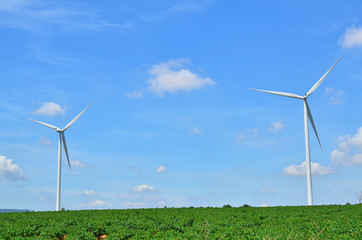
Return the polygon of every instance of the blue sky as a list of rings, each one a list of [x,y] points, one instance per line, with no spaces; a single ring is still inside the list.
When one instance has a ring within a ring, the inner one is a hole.
[[[304,162],[305,155],[302,101],[248,90],[254,88],[287,92],[304,95],[325,72],[341,57],[342,58],[319,88],[308,99],[324,152],[322,152],[310,128],[314,204],[341,204],[357,202],[357,193],[362,191],[362,96],[360,92],[362,85],[362,3],[358,1],[301,2],[280,0],[272,1],[254,0],[232,1],[207,0],[149,1],[86,1],[0,0],[0,79],[1,83],[0,106],[0,208],[25,208],[35,210],[55,210],[58,137],[54,131],[28,120],[33,118],[62,128],[91,102],[96,101],[65,133],[72,166],[71,176],[66,163],[62,163],[62,207],[69,209],[85,209],[205,206],[243,206],[307,205],[307,192]]]

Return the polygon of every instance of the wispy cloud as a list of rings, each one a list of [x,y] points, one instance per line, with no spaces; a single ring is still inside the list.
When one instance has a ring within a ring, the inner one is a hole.
[[[72,160],[71,162],[70,160],[70,165],[73,167],[85,167],[86,165],[80,161],[78,160]]]
[[[155,191],[155,188],[146,184],[142,184],[144,185],[141,185],[133,187],[132,192],[150,192]]]
[[[43,136],[39,138],[38,142],[43,145],[50,145],[52,142],[50,139],[44,136]]]
[[[113,206],[109,203],[104,202],[106,201],[100,200],[93,200],[95,201],[90,201],[88,204],[88,206],[93,207],[108,206],[108,207]]]
[[[257,128],[252,128],[254,129],[247,129],[243,131],[236,134],[235,140],[239,143],[248,147],[255,148],[259,148],[274,145],[279,142],[284,140],[277,139],[279,140],[277,141],[274,140],[276,139],[270,138],[270,135],[266,135],[264,130],[261,130]]]
[[[9,159],[5,156],[0,156],[0,180],[9,181],[24,181],[28,179],[25,176],[23,169],[20,168],[17,164],[13,163],[13,159]]]
[[[153,66],[148,72],[151,76],[153,77],[147,80],[148,88],[152,93],[156,94],[161,97],[163,96],[165,92],[173,93],[181,91],[190,91],[198,89],[204,86],[210,85],[214,85],[216,83],[209,78],[203,78],[192,72],[192,71],[185,66],[191,62],[187,59],[182,59],[171,60]]]
[[[105,202],[107,201],[96,199],[98,200],[92,200],[87,203],[82,203],[75,206],[78,208],[88,208],[86,207],[93,208],[103,208],[110,207],[113,205],[110,203]]]
[[[243,132],[238,134],[237,136],[237,140],[240,141],[249,141],[251,139],[256,139],[259,135],[259,129],[255,128],[253,129],[249,129]]]
[[[192,133],[200,135],[201,133],[202,135],[202,131],[200,129],[193,127],[190,128]]]
[[[132,92],[128,92],[124,94],[125,97],[132,98],[142,98],[143,96],[143,92],[141,91],[134,91]]]
[[[161,173],[165,171],[166,171],[166,167],[165,167],[161,165],[162,166],[157,167],[156,171],[159,173]]]
[[[351,27],[346,29],[346,30],[343,36],[340,38],[339,43],[340,43],[342,48],[350,48],[361,47],[362,45],[362,27],[357,28],[354,26]]]
[[[212,1],[207,1],[203,0],[203,1],[184,0],[182,1],[177,1],[175,5],[171,6],[168,10],[170,12],[194,12],[203,10],[212,3],[210,2]]]
[[[83,195],[90,196],[95,196],[96,194],[96,192],[92,190],[87,190],[83,192]]]
[[[275,122],[271,123],[271,126],[269,127],[269,131],[275,134],[276,134],[283,129],[284,125],[281,121],[277,121],[279,122]]]
[[[354,136],[348,135],[343,136],[338,138],[336,142],[338,143],[338,148],[332,151],[331,154],[331,160],[332,164],[336,165],[347,166],[351,166],[362,165],[362,151],[361,153],[362,145],[362,127],[360,127],[357,131],[357,132]]]
[[[262,191],[260,192],[267,193],[271,193],[275,192],[275,189],[273,188],[265,188],[260,190]]]
[[[284,175],[297,176],[305,176],[307,171],[306,168],[306,162],[305,160],[302,164],[298,165],[292,165],[285,168],[284,167],[283,173]],[[321,164],[312,162],[311,165],[311,171],[313,175],[325,175],[333,173],[333,172],[332,168],[323,166]]]
[[[36,59],[45,63],[55,65],[62,65],[60,66],[69,65],[74,65],[79,61],[76,58],[67,56],[64,55],[64,52],[60,52],[53,49],[47,44],[43,42],[41,44],[37,43],[35,43],[31,44],[30,48],[32,53]]]
[[[134,172],[139,171],[142,170],[140,168],[135,166],[129,165],[130,166],[126,166],[133,171],[136,171]]]
[[[35,114],[42,115],[50,116],[63,115],[65,114],[65,109],[63,109],[60,105],[53,102],[45,102],[40,108],[34,111]]]
[[[152,3],[153,7],[152,6],[152,11],[142,11],[137,13],[139,20],[147,22],[153,22],[161,20],[170,16],[174,16],[175,14],[179,14],[196,13],[204,10],[208,7],[214,4],[215,0],[200,0],[196,1],[190,0],[181,0],[177,1],[167,1],[161,5],[156,2]]]
[[[16,11],[29,4],[26,4],[31,1],[21,0],[14,0],[10,1],[4,0],[0,0],[0,11]]]
[[[65,4],[61,5],[60,2],[54,2],[38,0],[14,0],[12,1],[0,0],[0,11],[1,15],[0,20],[0,24],[7,27],[25,30],[43,34],[44,32],[53,31],[57,27],[63,30],[70,31],[81,30],[92,31],[96,31],[112,29],[119,29],[130,28],[133,26],[128,22],[120,23],[112,23],[92,12],[76,9],[74,9],[74,5],[71,7]]]
[[[343,104],[344,102],[344,91],[340,90],[336,90],[336,89],[330,87],[326,87],[325,89],[325,93],[326,95],[329,99],[329,103],[332,104],[336,105]]]
[[[155,206],[159,205],[160,202],[164,202],[164,200],[161,196],[160,192],[152,186],[151,186],[147,184],[144,184],[133,187],[130,194],[122,196],[122,197],[125,201],[123,204],[124,207],[129,208],[142,208]],[[158,168],[162,170],[164,168]]]

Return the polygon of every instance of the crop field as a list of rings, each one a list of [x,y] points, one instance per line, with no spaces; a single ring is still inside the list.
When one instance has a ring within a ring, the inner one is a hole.
[[[105,210],[95,210],[48,212],[0,213],[0,239],[110,239],[362,239],[362,204],[357,205],[344,205],[281,207],[243,207],[233,208],[229,207],[217,208],[171,208],[149,209]]]

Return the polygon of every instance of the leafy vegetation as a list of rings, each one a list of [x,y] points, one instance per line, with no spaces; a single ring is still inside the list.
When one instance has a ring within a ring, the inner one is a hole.
[[[216,208],[176,208],[154,209],[104,210],[46,212],[0,213],[0,239],[108,239],[248,239],[362,239],[362,204],[357,205],[345,205],[282,207],[267,207],[263,208],[247,207],[234,208],[230,207]]]

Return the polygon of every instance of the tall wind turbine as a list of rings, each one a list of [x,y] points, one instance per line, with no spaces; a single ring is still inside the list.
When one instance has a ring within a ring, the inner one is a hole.
[[[56,211],[60,211],[60,203],[61,183],[61,170],[62,148],[62,144],[63,144],[67,159],[69,168],[71,172],[71,169],[68,152],[64,133],[79,117],[83,114],[94,101],[93,101],[79,114],[62,129],[59,129],[58,127],[45,123],[36,120],[30,119],[31,120],[38,123],[55,130],[55,132],[59,133],[59,137],[58,156],[58,165],[57,186],[57,192],[56,207]]]
[[[307,93],[303,96],[298,95],[290,93],[271,91],[262,90],[254,89],[250,89],[252,90],[264,92],[278,95],[288,97],[299,99],[303,100],[304,104],[304,118],[305,140],[306,159],[307,175],[307,179],[308,201],[308,205],[313,205],[312,181],[311,174],[310,148],[309,141],[309,137],[308,118],[313,128],[318,141],[320,146],[322,150],[323,151],[317,132],[313,119],[309,106],[307,102],[307,98],[317,89],[327,76],[335,65],[338,63],[341,58],[339,58],[335,64],[325,73]]]

